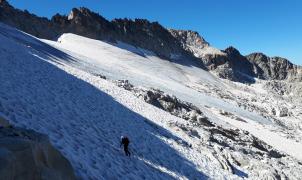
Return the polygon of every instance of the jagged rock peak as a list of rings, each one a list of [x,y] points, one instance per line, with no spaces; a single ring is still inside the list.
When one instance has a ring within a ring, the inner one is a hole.
[[[68,16],[68,20],[72,20],[73,19],[80,13],[78,9],[77,8],[73,8]]]
[[[88,16],[92,14],[96,14],[94,13],[87,8],[83,7],[79,7],[81,8],[73,8],[68,16],[68,19],[72,19],[77,16],[80,15]]]
[[[181,41],[182,44],[186,44],[186,46],[191,46],[201,48],[206,47],[204,46],[209,46],[209,44],[204,38],[200,36],[198,32],[189,30],[179,30],[169,29],[169,32],[176,38]]]
[[[248,60],[258,61],[267,62],[269,61],[269,57],[266,55],[260,52],[255,52],[257,53],[252,53],[246,56],[246,58],[250,59]]]
[[[276,56],[272,57],[270,57],[260,52],[255,52],[257,53],[252,53],[246,56],[246,58],[253,62],[266,62],[266,63],[270,61],[274,63],[277,63],[289,66],[293,66],[293,65],[288,59]]]
[[[150,20],[137,18],[133,20],[134,19],[122,18],[116,18],[111,21],[112,23],[118,26],[123,26],[127,25],[127,26],[131,25],[135,25],[139,27],[151,28],[164,29],[166,29],[160,25],[157,21],[153,22],[148,21]]]
[[[270,58],[274,61],[281,62],[290,66],[294,65],[287,59],[282,57],[276,56]]]
[[[248,55],[249,56],[254,56],[267,57],[267,55],[261,52],[255,52]]]
[[[241,53],[238,51],[240,50],[238,50],[234,47],[232,46],[230,46],[223,51],[229,55],[236,56],[241,56]]]
[[[256,68],[255,69],[260,69],[260,71],[258,70],[258,74],[264,79],[281,80],[286,80],[284,79],[291,80],[301,80],[301,76],[300,71],[301,73],[301,68],[296,65],[293,64],[288,60],[284,58],[278,57],[270,57],[262,53],[253,53],[246,56],[247,59],[254,64]]]
[[[79,8],[73,8],[68,16],[68,20],[72,20],[76,18],[77,17],[84,17],[95,18],[96,20],[99,19],[108,21],[100,15],[101,14],[96,13],[85,7],[81,7]]]

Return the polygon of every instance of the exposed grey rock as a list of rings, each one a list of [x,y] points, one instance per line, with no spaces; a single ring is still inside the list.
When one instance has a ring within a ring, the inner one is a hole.
[[[128,80],[118,80],[114,82],[116,83],[115,84],[120,87],[122,87],[127,90],[129,90],[129,91],[134,89],[134,87],[131,83],[130,84]]]
[[[101,74],[96,74],[94,75],[102,79],[107,79],[107,77]]]
[[[227,57],[225,54],[207,54],[202,58],[202,62],[203,61],[206,66],[207,64],[207,66],[209,70],[213,70],[220,66],[223,67],[223,65],[227,64],[229,65]]]
[[[301,67],[295,65],[291,63],[291,62],[284,58],[278,57],[269,57],[265,55],[262,53],[253,53],[245,57],[249,60],[249,61],[253,63],[255,67],[255,72],[258,76],[259,77],[263,79],[282,80],[288,79],[291,80],[301,80],[301,76],[299,75],[299,71],[301,71]]]
[[[289,81],[283,81],[269,80],[271,81],[266,81],[264,87],[269,90],[278,95],[285,96],[283,95],[288,95],[292,94],[293,97],[296,97],[296,100],[299,100],[302,95],[302,84],[301,82]]]
[[[170,29],[169,31],[180,43],[183,49],[184,49],[189,52],[203,62],[203,64],[209,68],[210,69],[214,69],[218,66],[224,64],[226,61],[226,54],[225,54],[221,51],[212,47],[210,47],[210,45],[204,38],[200,36],[198,32],[187,30],[178,30]]]
[[[247,56],[246,57],[240,54],[240,53],[237,49],[233,47],[229,47],[223,51],[216,50],[215,52],[213,49],[205,50],[210,47],[209,43],[204,40],[197,32],[189,31],[174,30],[170,30],[171,34],[177,39],[179,40],[183,48],[188,51],[201,60],[208,69],[216,73],[219,77],[235,81],[248,82],[254,82],[253,77],[268,80],[274,79],[275,80],[297,80],[301,81],[301,76],[302,68],[292,64],[292,63],[285,59],[284,58],[276,57],[271,58],[261,53],[254,53]]]
[[[253,64],[250,62],[243,56],[240,53],[236,48],[232,47],[229,47],[223,51],[226,52],[228,56],[228,60],[229,62],[231,67],[236,71],[252,76],[254,76],[253,68]]]
[[[12,180],[16,179],[33,180],[31,179],[51,180],[55,179],[62,180],[70,180],[75,179],[75,176],[72,167],[66,158],[50,144],[48,138],[44,135],[34,132],[34,131],[17,128],[0,128],[0,179]]]
[[[172,54],[179,54],[180,56],[184,56],[188,53],[184,50],[178,40],[172,36],[169,31],[162,26],[157,22],[150,22],[146,20],[142,19],[135,19],[134,21],[129,19],[113,19],[112,23],[116,29],[117,34],[116,39],[133,45],[139,47],[152,51],[161,57],[170,58]]]
[[[200,48],[201,49],[205,47],[205,46],[209,46],[209,44],[204,38],[200,36],[198,32],[189,30],[178,30],[170,29],[169,31],[181,44],[186,50],[190,51],[192,50],[188,47]]]
[[[293,64],[286,59],[278,57],[269,57],[261,53],[254,53],[247,56],[241,55],[239,51],[233,47],[230,47],[223,51],[228,55],[224,59],[219,63],[215,62],[215,57],[211,57],[214,59],[211,61],[213,64],[210,69],[215,69],[215,71],[220,77],[225,78],[232,80],[239,81],[253,81],[252,78],[255,77],[260,79],[269,80],[280,80],[301,81],[302,77],[301,72],[302,68],[298,66]],[[224,63],[221,65],[221,62]]]
[[[298,174],[292,174],[292,172],[301,170],[302,167],[298,165],[299,162],[288,156],[276,150],[272,147],[252,135],[246,131],[244,131],[237,129],[228,129],[224,127],[216,126],[212,127],[202,126],[197,126],[190,123],[188,124],[170,123],[170,127],[177,127],[190,136],[201,139],[201,144],[195,144],[202,154],[207,148],[211,153],[208,157],[214,161],[218,161],[222,169],[224,169],[234,174],[239,174],[243,177],[254,179],[265,179],[267,178],[278,179],[281,175],[284,179],[300,177]],[[225,111],[221,111],[221,114],[229,117],[236,118],[234,114]],[[248,169],[248,174],[245,173],[238,170],[238,166],[241,169]],[[295,165],[289,167],[288,161],[292,161]]]
[[[220,65],[215,69],[216,68],[212,69],[215,74],[217,74],[217,76],[224,79],[227,79],[231,80],[236,81],[237,79],[235,75],[234,70],[230,67],[229,63],[224,63],[226,64]]]
[[[67,32],[76,34],[95,39],[112,41],[113,39],[115,27],[107,20],[100,15],[89,10],[89,9],[81,7],[82,8],[73,8],[68,16],[56,14],[56,15],[52,17],[51,21],[49,21],[58,32],[57,36]],[[48,39],[54,37],[43,37]]]
[[[177,98],[174,96],[169,95],[159,90],[155,89],[145,89],[133,86],[128,80],[118,80],[114,82],[116,85],[125,89],[129,91],[133,92],[133,94],[139,98],[143,99],[146,102],[166,111],[174,115],[183,119],[191,121],[197,125],[207,126],[211,127],[215,125],[214,124],[208,120],[208,118],[204,116],[200,109],[192,104],[187,102],[182,101]]]
[[[284,117],[289,116],[289,112],[287,107],[279,107],[278,112],[277,110],[277,115],[280,117]]]
[[[237,77],[236,78],[230,80],[244,81],[249,81],[249,82],[253,81],[252,77],[257,77],[253,70],[254,68],[253,64],[250,62],[243,56],[240,53],[236,48],[232,47],[229,47],[223,51],[227,54],[227,63],[229,63],[229,67],[231,68],[233,72],[233,76]]]

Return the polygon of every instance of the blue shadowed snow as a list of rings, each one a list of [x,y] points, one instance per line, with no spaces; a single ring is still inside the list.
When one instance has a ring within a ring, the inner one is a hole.
[[[163,167],[176,174],[191,179],[207,179],[206,175],[196,169],[194,165],[158,137],[166,137],[176,141],[181,140],[167,130],[157,125],[121,104],[105,93],[90,84],[71,75],[42,59],[61,58],[68,60],[73,58],[58,50],[53,49],[29,36],[0,24],[0,113],[9,119],[13,125],[29,128],[48,135],[53,143],[71,162],[78,176],[83,179],[175,179],[169,174],[158,170],[158,166]],[[124,156],[123,152],[119,147],[119,137],[124,134],[128,135],[131,141],[130,148],[134,155],[130,159]]]
[[[240,177],[244,178],[248,178],[248,174],[241,170],[236,168],[237,167],[232,166],[233,169],[235,174],[239,176]]]

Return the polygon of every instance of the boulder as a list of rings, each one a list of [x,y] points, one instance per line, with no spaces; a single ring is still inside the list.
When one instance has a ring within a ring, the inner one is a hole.
[[[277,116],[282,117],[284,117],[289,116],[289,112],[287,107],[279,107],[278,111],[277,112]]]
[[[71,180],[75,179],[74,171],[71,165],[67,159],[57,150],[52,146],[47,136],[33,131],[17,128],[9,127],[7,128],[0,128],[0,179],[11,180],[19,179],[26,180],[54,180],[52,179],[61,180]]]

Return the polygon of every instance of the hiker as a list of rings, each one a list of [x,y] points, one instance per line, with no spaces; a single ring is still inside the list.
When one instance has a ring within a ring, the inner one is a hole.
[[[126,156],[130,156],[130,153],[128,149],[128,146],[130,142],[128,138],[129,137],[123,136],[121,136],[121,142],[120,146],[124,145],[124,149]]]

